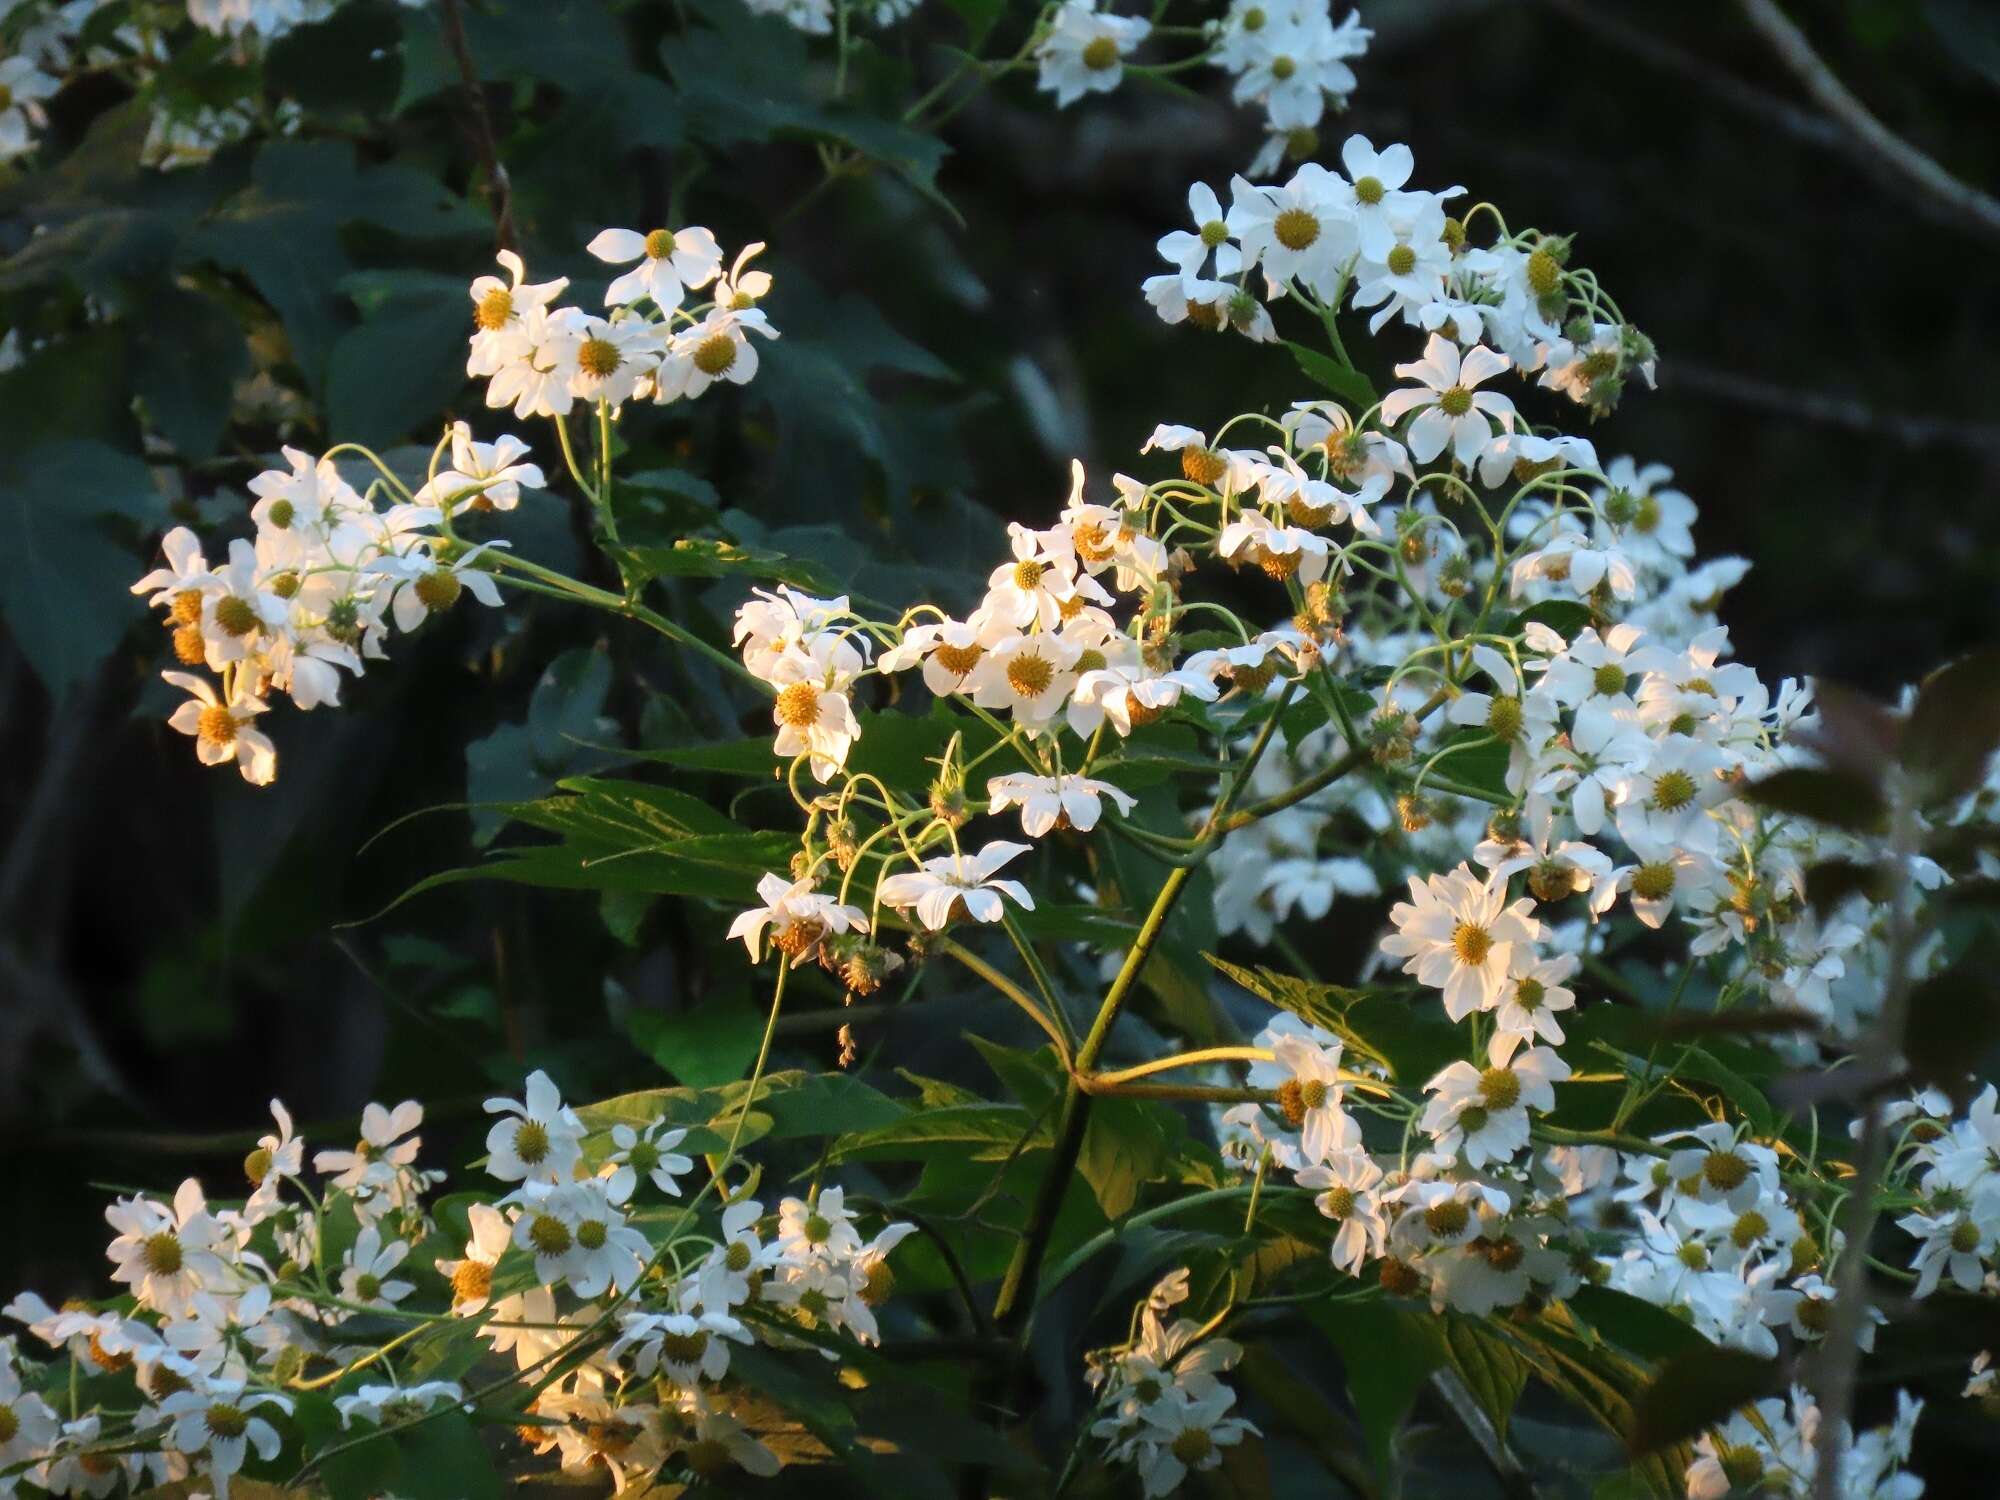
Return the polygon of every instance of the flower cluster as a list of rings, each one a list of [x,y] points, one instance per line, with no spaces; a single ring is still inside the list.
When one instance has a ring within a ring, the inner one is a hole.
[[[1163,1496],[1177,1490],[1190,1473],[1218,1468],[1225,1450],[1259,1429],[1232,1412],[1236,1393],[1219,1378],[1241,1359],[1241,1346],[1174,1312],[1189,1297],[1189,1276],[1185,1267],[1162,1278],[1138,1310],[1138,1329],[1130,1343],[1086,1356],[1086,1377],[1097,1398],[1097,1415],[1090,1428],[1110,1460],[1135,1467],[1147,1497]]]
[[[1734,1415],[1715,1431],[1698,1439],[1687,1476],[1688,1500],[1722,1500],[1730,1494],[1759,1493],[1804,1495],[1812,1492],[1818,1469],[1816,1444],[1821,1416],[1810,1395],[1795,1385],[1786,1399],[1758,1400],[1749,1413]],[[1869,1500],[1912,1500],[1923,1492],[1923,1481],[1901,1467],[1909,1460],[1914,1430],[1924,1404],[1900,1393],[1894,1422],[1843,1443],[1835,1494]]]
[[[682,1191],[695,1162],[675,1150],[690,1134],[663,1121],[588,1125],[539,1071],[517,1099],[490,1099],[486,1170],[503,1195],[452,1202],[465,1227],[463,1243],[425,1200],[446,1175],[419,1167],[421,1105],[368,1106],[354,1147],[314,1153],[317,1192],[307,1183],[306,1148],[283,1105],[273,1100],[274,1128],[245,1159],[246,1199],[216,1205],[191,1178],[165,1203],[144,1195],[120,1198],[106,1210],[116,1298],[55,1308],[27,1292],[4,1310],[68,1362],[36,1363],[0,1339],[0,1473],[9,1492],[22,1474],[51,1495],[105,1495],[121,1475],[132,1489],[194,1477],[221,1500],[246,1462],[315,1458],[309,1425],[294,1421],[300,1401],[328,1392],[342,1433],[415,1424],[458,1408],[517,1416],[524,1386],[534,1424],[519,1429],[536,1454],[555,1454],[563,1470],[641,1488],[663,1472],[714,1481],[734,1471],[775,1474],[781,1460],[741,1418],[747,1391],[729,1372],[732,1346],[798,1346],[789,1329],[875,1342],[875,1314],[895,1284],[887,1258],[911,1227],[892,1223],[867,1240],[837,1185],[783,1201],[775,1215],[716,1175],[696,1193]],[[486,1343],[485,1359],[514,1373],[480,1388],[452,1380],[404,1378],[470,1338]],[[100,1400],[62,1420],[46,1393],[84,1376]],[[357,1342],[369,1318],[388,1315],[398,1336],[381,1343]]]
[[[1478,387],[1510,366],[1600,415],[1614,408],[1633,376],[1652,382],[1655,356],[1650,340],[1626,320],[1588,272],[1572,266],[1570,240],[1532,230],[1511,232],[1490,204],[1454,218],[1447,207],[1464,189],[1426,190],[1410,187],[1415,160],[1407,145],[1379,149],[1357,134],[1341,147],[1341,172],[1307,161],[1283,184],[1262,186],[1237,176],[1227,211],[1205,183],[1192,186],[1188,200],[1194,228],[1167,234],[1158,249],[1174,270],[1146,280],[1143,291],[1163,321],[1237,331],[1258,341],[1276,337],[1267,302],[1289,296],[1327,317],[1344,308],[1368,314],[1371,332],[1394,320],[1433,335],[1422,359],[1397,371],[1418,383],[1393,394],[1381,409],[1385,422],[1421,411],[1409,434],[1412,456],[1425,463],[1447,448],[1469,469],[1486,453],[1489,468],[1564,456],[1526,432],[1496,453],[1489,446],[1496,432],[1514,432],[1512,400]],[[1491,244],[1475,245],[1474,230],[1479,216],[1491,216],[1496,230]]]
[[[1372,35],[1353,10],[1336,24],[1330,0],[1232,0],[1225,15],[1202,26],[1203,51],[1162,71],[1204,62],[1231,75],[1233,100],[1265,111],[1267,142],[1252,171],[1269,171],[1287,156],[1303,159],[1318,149],[1317,127],[1328,109],[1342,110],[1358,82],[1350,64],[1365,53]],[[1063,0],[1038,36],[1033,49],[1040,89],[1053,93],[1062,108],[1092,93],[1110,92],[1120,84],[1129,56],[1156,33],[1153,22],[1141,16],[1121,16],[1099,8],[1096,0]]]

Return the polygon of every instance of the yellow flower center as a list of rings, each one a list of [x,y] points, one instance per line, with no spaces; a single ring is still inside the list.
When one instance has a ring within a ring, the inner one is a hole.
[[[537,1120],[523,1120],[515,1131],[514,1144],[515,1153],[524,1164],[533,1167],[544,1161],[550,1154],[551,1144],[546,1127]]]
[[[1703,1163],[1702,1174],[1708,1185],[1725,1192],[1731,1191],[1747,1180],[1752,1168],[1745,1158],[1733,1150],[1709,1152]]]
[[[645,238],[644,249],[648,258],[655,260],[665,260],[673,254],[676,247],[676,240],[672,231],[662,228],[651,231]]]
[[[580,1222],[575,1232],[575,1238],[578,1245],[585,1250],[593,1251],[603,1248],[608,1239],[608,1227],[605,1221],[591,1219]]]
[[[1477,967],[1485,962],[1493,946],[1490,932],[1484,927],[1462,920],[1455,928],[1451,940],[1455,956],[1460,963],[1470,967]]]
[[[1632,889],[1635,896],[1648,901],[1664,900],[1673,892],[1676,882],[1676,872],[1672,863],[1664,860],[1643,864],[1635,871],[1632,882]]]
[[[1685,770],[1669,770],[1654,780],[1650,804],[1657,810],[1671,813],[1686,807],[1694,800],[1697,790],[1693,779]]]
[[[1424,1222],[1431,1233],[1440,1237],[1449,1238],[1463,1232],[1470,1222],[1470,1209],[1466,1203],[1455,1198],[1440,1201],[1427,1208],[1424,1215]]]
[[[1189,445],[1181,450],[1180,459],[1183,475],[1192,482],[1211,487],[1221,479],[1226,470],[1226,461],[1216,452],[1194,445]]]
[[[1054,669],[1051,663],[1038,652],[1032,650],[1019,653],[1009,660],[1006,671],[1007,681],[1016,694],[1024,698],[1036,698],[1048,690],[1054,678]]]
[[[241,637],[257,629],[259,620],[255,607],[247,600],[234,595],[221,597],[217,602],[214,615],[216,624],[231,637]]]
[[[1360,203],[1371,206],[1381,204],[1386,194],[1386,189],[1379,179],[1371,175],[1364,175],[1355,181],[1354,186],[1356,198]]]
[[[1335,1221],[1344,1221],[1352,1212],[1356,1203],[1356,1195],[1353,1189],[1344,1185],[1337,1185],[1324,1192],[1319,1201],[1320,1209],[1325,1216]]]
[[[1287,81],[1295,75],[1297,67],[1295,60],[1288,55],[1281,55],[1273,59],[1271,66],[1272,77],[1279,82]]]
[[[1120,54],[1116,43],[1110,36],[1099,36],[1094,38],[1082,49],[1081,60],[1084,66],[1091,71],[1102,72],[1118,65]]]
[[[669,1332],[663,1335],[661,1343],[662,1356],[669,1362],[678,1365],[691,1365],[700,1362],[711,1340],[708,1330],[698,1329],[690,1333],[679,1333]]]
[[[484,293],[475,306],[474,318],[477,326],[484,331],[496,331],[506,326],[513,314],[514,308],[512,295],[507,289],[496,288]]]
[[[1489,1067],[1481,1072],[1479,1086],[1480,1094],[1491,1110],[1505,1110],[1517,1105],[1521,1096],[1521,1084],[1518,1076],[1506,1067]]]
[[[1013,580],[1017,588],[1023,591],[1033,591],[1039,587],[1048,565],[1038,560],[1030,559],[1018,562],[1013,569]]]
[[[1213,1454],[1214,1444],[1210,1434],[1203,1428],[1189,1428],[1177,1433],[1170,1446],[1174,1457],[1185,1466],[1196,1467]]]
[[[1455,418],[1466,415],[1473,407],[1473,397],[1471,391],[1463,385],[1454,385],[1442,393],[1438,399],[1438,405],[1447,415]]]
[[[417,596],[429,611],[442,613],[450,610],[461,596],[463,586],[455,572],[449,569],[435,569],[416,579],[413,586]]]
[[[572,1248],[573,1237],[567,1225],[553,1215],[537,1214],[531,1223],[528,1238],[535,1251],[543,1256],[554,1257],[566,1254]]]
[[[274,1160],[273,1154],[269,1149],[260,1147],[247,1155],[242,1166],[246,1177],[253,1186],[260,1185],[269,1174],[272,1168]]]
[[[238,723],[230,710],[226,706],[213,705],[202,708],[197,719],[197,734],[199,739],[215,745],[227,745],[233,743],[237,734]]]
[[[694,353],[693,362],[698,370],[711,377],[718,377],[728,371],[736,362],[737,352],[734,340],[725,334],[716,333],[703,340]]]
[[[1295,253],[1302,252],[1311,247],[1319,237],[1321,228],[1319,219],[1305,208],[1291,207],[1279,213],[1272,224],[1275,237],[1284,248]]]
[[[226,1403],[217,1403],[208,1407],[205,1413],[205,1423],[208,1429],[216,1438],[230,1439],[241,1437],[246,1431],[249,1419],[248,1413],[236,1406]]]
[[[985,647],[976,644],[962,647],[947,644],[936,647],[933,656],[946,671],[957,677],[964,677],[976,667],[985,654]]]
[[[596,337],[584,340],[578,351],[578,365],[583,372],[595,378],[604,379],[615,373],[622,363],[622,355],[617,345],[608,339]]]
[[[809,728],[818,722],[820,716],[819,689],[811,682],[794,682],[781,689],[776,704],[776,714],[780,722],[794,728]]]
[[[467,1302],[483,1300],[490,1294],[493,1277],[492,1267],[480,1261],[468,1259],[458,1264],[451,1276],[451,1287],[455,1301]]]
[[[1386,259],[1387,268],[1393,275],[1404,276],[1413,271],[1417,263],[1417,256],[1415,250],[1407,244],[1398,244],[1390,250]]]
[[[1498,738],[1511,741],[1520,735],[1523,725],[1523,712],[1520,699],[1509,696],[1496,696],[1491,701],[1486,720],[1486,728]]]
[[[1537,248],[1528,258],[1525,274],[1528,285],[1538,298],[1550,296],[1561,287],[1562,269],[1555,256],[1545,249]]]

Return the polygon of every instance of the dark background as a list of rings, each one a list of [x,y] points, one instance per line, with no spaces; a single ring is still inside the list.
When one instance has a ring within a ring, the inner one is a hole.
[[[564,650],[604,651],[615,669],[597,737],[638,745],[734,730],[742,706],[642,641],[522,601],[501,620],[466,612],[396,648],[335,710],[275,713],[281,780],[264,792],[196,765],[148,684],[165,653],[152,625],[58,702],[3,634],[0,641],[0,1293],[30,1283],[52,1299],[100,1286],[100,1183],[168,1189],[187,1170],[226,1184],[275,1093],[334,1139],[366,1098],[430,1100],[440,1163],[468,1160],[478,1098],[540,1063],[585,1098],[659,1078],[642,1015],[748,991],[712,958],[719,916],[688,903],[652,910],[629,945],[608,934],[586,898],[497,885],[458,885],[355,928],[415,879],[473,857],[465,815],[438,811],[362,845],[404,814],[468,799],[465,745],[523,719],[540,672]],[[1826,673],[1885,695],[1962,649],[2000,637],[1999,243],[1862,163],[1729,5],[1560,3],[1365,6],[1378,35],[1348,116],[1326,122],[1323,160],[1350,130],[1415,148],[1418,186],[1461,183],[1523,225],[1576,234],[1576,252],[1660,348],[1660,383],[1589,433],[1602,455],[1664,461],[1699,505],[1701,555],[1742,554],[1756,565],[1722,610],[1740,656],[1768,676]],[[815,195],[814,153],[798,141],[745,142],[698,175],[685,152],[630,145],[545,78],[492,90],[531,271],[591,272],[576,250],[602,223],[650,223],[678,206],[729,244],[769,239],[781,341],[756,386],[657,440],[764,527],[831,526],[855,539],[846,560],[824,535],[789,533],[876,588],[960,588],[1000,550],[1003,518],[1043,521],[1062,503],[1072,454],[1103,484],[1160,420],[1211,428],[1227,413],[1309,396],[1283,354],[1155,323],[1137,290],[1196,177],[1222,190],[1257,148],[1259,122],[1206,81],[1199,99],[1137,83],[1059,114],[1015,77],[954,118],[938,185],[963,222],[880,173]],[[1827,61],[1888,125],[1966,180],[2000,191],[2000,27],[1979,0],[1858,0],[1794,8]],[[457,103],[442,97],[361,132],[363,158],[418,154],[461,192],[472,174]],[[807,357],[844,339],[880,346],[853,426],[788,413],[788,400],[837,400]],[[237,490],[282,433],[250,423],[190,483],[209,496]],[[954,23],[934,6],[895,44],[928,81]],[[487,424],[475,394],[449,378],[396,436],[423,439],[440,408]],[[426,249],[429,269],[465,281],[491,264],[476,235]],[[730,584],[672,598],[691,622],[726,618],[741,590]],[[55,295],[28,290],[4,304],[22,322],[61,320]],[[1393,329],[1364,357],[1380,375],[1416,346]],[[949,1038],[948,1015],[894,1059],[917,1067]],[[109,101],[58,100],[58,140]],[[788,1037],[787,1056],[826,1065],[829,1038]],[[0,216],[0,249],[24,243],[17,198]],[[292,438],[310,448],[333,442],[309,412]],[[643,57],[650,20],[626,18]],[[122,601],[65,600],[81,615]]]

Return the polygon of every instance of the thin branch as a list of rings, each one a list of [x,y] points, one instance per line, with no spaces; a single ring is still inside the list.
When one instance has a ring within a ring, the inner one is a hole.
[[[2000,443],[2000,424],[1877,410],[1860,399],[1835,392],[1800,390],[1710,366],[1675,359],[1664,370],[1667,390],[1684,390],[1728,402],[1783,414],[1800,420],[1889,438],[1907,447],[1956,446],[1987,453]]]
[[[459,0],[439,0],[441,33],[458,69],[468,104],[474,147],[486,180],[486,193],[495,216],[497,246],[504,250],[518,250],[512,213],[510,180],[499,160],[495,136],[482,82],[465,34]]]
[[[1883,168],[1920,192],[1931,205],[1945,210],[1950,220],[1991,238],[2000,239],[2000,200],[1954,176],[1941,165],[1887,128],[1844,86],[1773,0],[1738,0],[1745,15],[1817,103],[1845,130],[1852,152],[1864,165]]]

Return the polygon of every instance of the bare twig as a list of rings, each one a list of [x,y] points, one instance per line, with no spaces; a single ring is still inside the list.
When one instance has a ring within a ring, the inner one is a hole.
[[[465,34],[459,0],[439,0],[441,33],[459,71],[468,106],[474,147],[485,179],[485,190],[494,213],[498,248],[506,250],[517,250],[516,234],[512,216],[510,179],[499,160],[494,132],[483,86]]]
[[[1738,0],[1743,12],[1819,105],[1844,129],[1854,155],[1866,165],[1888,169],[1894,176],[1918,190],[1931,205],[1945,210],[1950,220],[1991,238],[2000,239],[2000,200],[1957,178],[1935,161],[1886,127],[1842,84],[1774,0]]]
[[[1859,399],[1839,393],[1796,389],[1714,367],[1675,359],[1664,368],[1664,386],[1669,390],[1686,390],[1725,401],[1779,413],[1808,422],[1858,431],[1891,439],[1907,447],[1960,446],[1988,453],[2000,442],[2000,424],[1881,411]]]
[[[1543,0],[1546,5],[1581,30],[1659,70],[1691,82],[1746,115],[1774,127],[1804,143],[1827,149],[1847,149],[1848,138],[1835,122],[1736,79],[1709,60],[1627,22],[1592,0]]]

